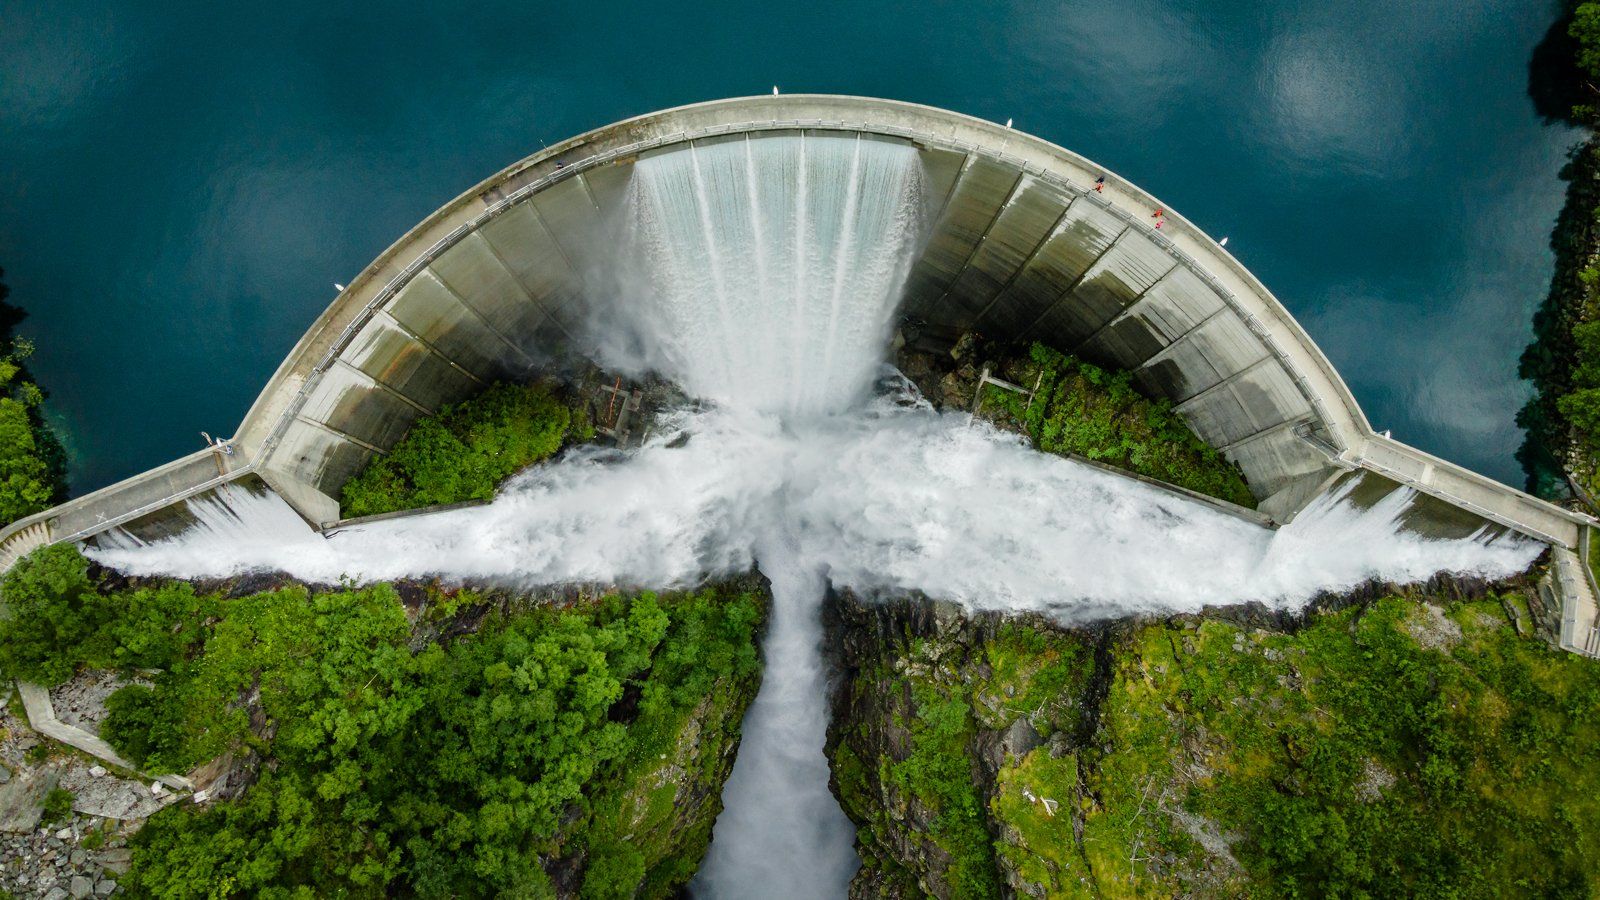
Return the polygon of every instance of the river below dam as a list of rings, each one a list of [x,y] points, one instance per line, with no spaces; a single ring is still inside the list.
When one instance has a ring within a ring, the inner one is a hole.
[[[0,10],[0,260],[40,350],[33,362],[72,452],[73,489],[79,494],[199,448],[199,430],[227,435],[285,354],[333,295],[399,234],[476,181],[548,143],[629,115],[710,98],[781,90],[866,94],[921,102],[1004,122],[1061,144],[1125,175],[1218,237],[1283,300],[1344,373],[1377,429],[1500,479],[1519,484],[1513,415],[1527,392],[1514,367],[1549,275],[1548,231],[1562,199],[1557,174],[1573,133],[1540,123],[1526,92],[1529,55],[1554,17],[1555,4],[1533,0],[1314,3],[1294,0],[1224,7],[1192,0],[1166,2],[693,4],[655,7],[486,3],[468,9],[399,4],[373,16],[324,4],[288,2],[263,10],[189,2],[150,7],[22,0]]]

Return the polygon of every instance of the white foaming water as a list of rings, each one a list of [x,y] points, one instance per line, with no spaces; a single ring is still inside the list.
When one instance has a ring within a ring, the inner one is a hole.
[[[768,534],[758,541],[756,551],[761,569],[771,582],[774,609],[764,649],[765,669],[759,694],[746,715],[736,765],[723,791],[724,810],[715,824],[713,841],[694,886],[696,895],[716,898],[840,896],[859,865],[853,846],[854,828],[829,790],[829,766],[821,744],[827,729],[827,678],[818,650],[818,602],[825,594],[826,580],[819,566],[805,557],[792,530]]]
[[[1257,601],[1294,609],[1319,591],[1347,589],[1373,578],[1408,583],[1445,570],[1500,578],[1526,568],[1541,547],[1514,537],[1433,540],[1396,529],[1414,495],[1404,489],[1363,510],[1339,494],[1321,498],[1281,530],[1262,528],[1170,492],[1034,450],[961,414],[906,407],[887,396],[840,415],[803,420],[718,408],[672,416],[645,446],[630,454],[587,450],[516,477],[490,506],[378,522],[322,537],[310,531],[276,498],[235,490],[225,501],[190,504],[200,524],[177,539],[145,544],[110,533],[96,554],[104,563],[135,573],[214,577],[252,570],[282,570],[309,581],[374,580],[435,575],[536,585],[567,581],[617,582],[665,587],[692,585],[706,576],[744,571],[761,556],[757,543],[772,533],[791,533],[796,554],[838,586],[865,592],[915,589],[977,609],[1038,610],[1069,620],[1112,613],[1194,611],[1207,604]]]
[[[317,581],[435,575],[540,584],[582,580],[682,587],[758,563],[772,581],[774,608],[765,647],[766,668],[695,893],[715,897],[840,897],[855,867],[851,828],[828,789],[819,607],[825,580],[864,592],[915,588],[980,609],[1038,609],[1067,620],[1134,611],[1177,611],[1251,599],[1294,608],[1318,590],[1349,588],[1371,577],[1412,582],[1446,569],[1500,578],[1526,568],[1540,547],[1514,539],[1434,541],[1395,532],[1409,497],[1400,491],[1364,512],[1336,497],[1320,501],[1283,530],[1269,531],[1150,486],[1029,449],[965,417],[877,401],[856,413],[788,423],[774,416],[719,409],[685,415],[631,456],[585,452],[521,475],[489,506],[376,523],[322,539],[297,522],[278,498],[247,493],[194,509],[202,524],[176,541],[103,549],[95,555],[117,569],[196,576],[272,568]]]
[[[612,582],[667,588],[760,566],[772,582],[774,599],[764,675],[695,892],[722,897],[841,897],[855,866],[850,827],[827,788],[820,604],[827,582],[864,592],[916,589],[978,609],[1032,609],[1069,619],[1142,611],[1178,611],[1247,600],[1294,608],[1321,589],[1342,590],[1371,578],[1413,582],[1445,569],[1497,577],[1525,569],[1540,547],[1514,538],[1433,541],[1396,531],[1409,491],[1361,511],[1339,496],[1324,498],[1276,533],[1150,486],[1028,449],[1014,437],[889,393],[864,402],[879,366],[920,204],[921,174],[912,149],[868,140],[772,137],[724,143],[641,160],[635,167],[632,241],[652,286],[611,313],[653,364],[716,407],[675,414],[635,453],[583,449],[514,479],[492,505],[366,525],[325,538],[314,534],[277,498],[224,487],[218,499],[190,503],[199,524],[179,538],[146,545],[117,531],[103,536],[97,558],[124,571],[206,577],[270,568],[313,581],[431,576],[540,585],[570,581]]]
[[[624,357],[644,351],[657,368],[680,382],[690,394],[743,410],[803,414],[833,413],[859,400],[870,385],[889,334],[895,303],[917,236],[916,219],[922,203],[922,172],[912,148],[870,138],[812,137],[753,137],[650,157],[639,162],[631,185],[633,264],[644,267],[636,281],[647,286],[639,295],[628,292],[612,323],[636,336]],[[607,362],[626,367],[637,361],[621,357]]]

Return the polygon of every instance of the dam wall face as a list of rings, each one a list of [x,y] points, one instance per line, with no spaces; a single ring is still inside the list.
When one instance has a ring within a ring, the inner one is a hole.
[[[786,138],[889,142],[914,148],[923,169],[926,225],[909,268],[901,310],[904,332],[935,343],[974,328],[995,339],[1039,340],[1105,365],[1131,370],[1147,393],[1169,398],[1195,432],[1241,466],[1265,513],[1283,522],[1346,473],[1364,469],[1431,495],[1484,520],[1571,548],[1588,520],[1376,434],[1334,368],[1272,294],[1209,237],[1170,209],[1156,229],[1157,199],[1076,154],[1006,127],[928,107],[855,97],[772,96],[711,102],[643,116],[565,141],[499,172],[434,214],[386,250],[319,317],[274,375],[227,445],[97,492],[0,531],[0,553],[26,550],[11,540],[80,540],[252,473],[316,526],[337,520],[339,490],[373,455],[387,452],[415,420],[501,379],[522,379],[588,356],[598,338],[594,312],[613,301],[606,276],[637,163],[660,154],[693,154],[711,146]]]
[[[258,406],[239,433],[243,449],[268,451],[268,469],[331,496],[374,453],[393,445],[414,418],[501,377],[517,377],[583,351],[603,254],[628,201],[628,184],[637,161],[655,154],[688,153],[717,144],[808,137],[902,142],[915,146],[925,171],[929,226],[907,280],[901,315],[924,333],[942,335],[975,328],[996,339],[1038,339],[1105,364],[1131,369],[1147,392],[1171,398],[1197,433],[1239,463],[1261,500],[1324,472],[1364,420],[1323,360],[1305,360],[1320,384],[1307,385],[1296,361],[1285,357],[1212,272],[1184,254],[1178,235],[1186,225],[1170,215],[1158,232],[1143,199],[1118,205],[1123,185],[1091,189],[1101,170],[1057,157],[1031,160],[1015,152],[1042,142],[956,117],[886,104],[765,98],[706,110],[615,126],[509,173],[477,192],[476,214],[457,225],[447,245],[412,257],[416,266],[367,302],[311,373],[288,373],[300,395],[279,412],[271,400]]]

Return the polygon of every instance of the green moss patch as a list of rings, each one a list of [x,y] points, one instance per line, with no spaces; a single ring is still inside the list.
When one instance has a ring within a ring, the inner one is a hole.
[[[874,657],[856,673],[833,761],[844,807],[862,827],[860,841],[870,877],[884,873],[940,897],[988,896],[1000,888],[1031,896],[1410,897],[1594,896],[1600,884],[1591,864],[1600,849],[1600,666],[1516,633],[1504,610],[1526,608],[1515,592],[1468,601],[1394,596],[1313,617],[1295,633],[1246,628],[1220,619],[1190,618],[1126,626],[1100,639],[1025,622],[1007,622],[975,642],[972,627],[940,626],[945,636],[897,637],[897,628],[872,625]],[[1021,754],[996,751],[1019,717],[1038,731],[1039,743]]]
[[[991,385],[984,385],[981,409],[1026,431],[1038,449],[1051,453],[1076,455],[1253,509],[1256,502],[1238,468],[1192,432],[1166,399],[1147,399],[1133,385],[1131,372],[1110,372],[1037,343],[1032,346],[1028,360],[1005,367],[1005,376],[1025,387],[1037,386],[1032,397]]]
[[[1190,876],[1207,869],[1226,875],[1235,860],[1256,894],[1268,896],[1428,896],[1589,895],[1595,887],[1583,860],[1600,851],[1600,739],[1587,713],[1600,699],[1600,666],[1514,635],[1497,600],[1450,605],[1447,613],[1392,596],[1365,608],[1323,616],[1299,635],[1248,633],[1215,621],[1190,630],[1154,625],[1138,634],[1119,661],[1103,724],[1110,749],[1099,761],[1093,786],[1099,797],[1085,830],[1129,851],[1137,844],[1186,859]],[[1227,839],[1229,860],[1200,846],[1196,818]],[[1130,805],[1158,802],[1171,812],[1131,826]],[[1127,886],[1165,880],[1159,866],[1132,867]]]
[[[1052,896],[1094,896],[1094,882],[1074,832],[1075,808],[1078,802],[1078,758],[1072,753],[1055,758],[1046,747],[1033,750],[1019,764],[1002,769],[997,779],[996,792],[990,803],[990,816],[1001,825],[994,850],[1023,881],[1031,884],[1051,886]]]
[[[979,745],[993,745],[1014,728],[1041,734],[1079,728],[1082,695],[1092,667],[1091,655],[1080,636],[1008,622],[986,633],[964,633],[958,636],[894,637],[884,635],[849,684],[847,721],[834,726],[834,777],[843,808],[857,824],[865,879],[888,893],[997,898],[1006,891],[997,856],[1027,855],[1023,837],[996,843],[991,805],[998,802],[1011,809],[1019,802],[1011,792],[996,801],[980,772]]]

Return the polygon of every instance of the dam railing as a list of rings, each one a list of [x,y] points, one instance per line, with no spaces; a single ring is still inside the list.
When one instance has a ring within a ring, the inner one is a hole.
[[[36,514],[19,519],[0,530],[0,571],[7,569],[16,558],[43,543],[79,541],[171,506],[247,474],[252,468],[250,463],[230,464],[230,457],[214,447],[209,447]]]

